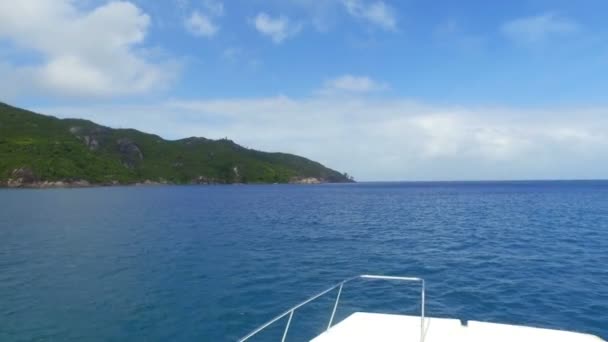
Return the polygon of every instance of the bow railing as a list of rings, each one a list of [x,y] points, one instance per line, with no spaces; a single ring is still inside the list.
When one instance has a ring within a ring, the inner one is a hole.
[[[297,309],[338,288],[338,291],[330,318],[326,330],[331,328],[339,302],[343,287],[347,283],[357,279],[385,280],[390,281],[417,282],[421,283],[421,311],[420,338],[420,342],[424,342],[425,300],[425,283],[424,279],[416,277],[385,276],[381,275],[372,275],[365,274],[353,277],[344,280],[321,292],[313,296],[272,319],[254,330],[237,341],[241,342],[245,342],[266,328],[284,317],[288,316],[287,323],[283,332],[281,342],[285,342],[294,313]]]

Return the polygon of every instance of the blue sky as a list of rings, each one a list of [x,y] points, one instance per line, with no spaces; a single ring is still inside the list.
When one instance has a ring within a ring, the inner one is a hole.
[[[0,100],[62,117],[84,117],[115,127],[133,127],[173,139],[192,135],[218,138],[227,136],[251,148],[298,153],[365,180],[605,178],[607,173],[608,125],[608,26],[605,21],[608,5],[605,1],[526,0],[502,1],[277,0],[215,0],[117,1],[24,0],[17,2],[0,0],[0,91]]]

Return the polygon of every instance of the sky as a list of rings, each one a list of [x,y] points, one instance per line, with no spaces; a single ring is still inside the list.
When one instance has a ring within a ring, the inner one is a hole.
[[[608,23],[608,3],[604,0],[522,0],[500,1],[462,0],[145,0],[116,1],[94,0],[0,0],[0,101],[55,116],[84,118],[116,128],[134,128],[170,139],[198,136],[217,139],[227,137],[249,148],[300,154],[364,181],[387,180],[607,179],[608,175]]]

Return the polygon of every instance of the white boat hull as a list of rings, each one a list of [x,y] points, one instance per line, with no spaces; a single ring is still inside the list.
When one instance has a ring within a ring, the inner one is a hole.
[[[472,321],[468,321],[466,325],[461,324],[461,320],[453,319],[425,317],[424,342],[474,342],[478,341],[509,342],[543,341],[558,342],[603,342],[599,337],[587,334],[565,331],[504,324],[500,324]],[[414,316],[374,313],[356,312],[312,340],[312,342],[372,342],[393,342],[420,341],[420,327],[421,321],[420,316]]]

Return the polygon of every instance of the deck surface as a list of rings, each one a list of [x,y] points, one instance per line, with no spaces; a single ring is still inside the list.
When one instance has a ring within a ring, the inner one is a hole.
[[[603,342],[600,338],[592,335],[556,330],[511,325],[469,321],[467,326],[463,326],[458,319],[432,318],[428,317],[425,322],[425,342],[469,342],[482,341],[505,342],[520,341],[585,342]],[[397,341],[401,342],[408,341],[420,341],[420,316],[396,315],[358,312],[353,314],[312,340],[311,342],[335,342],[348,341],[352,342],[375,341]]]

